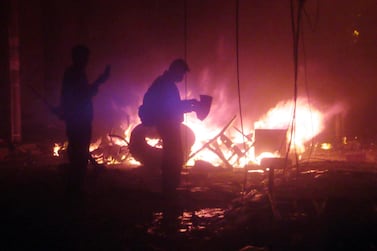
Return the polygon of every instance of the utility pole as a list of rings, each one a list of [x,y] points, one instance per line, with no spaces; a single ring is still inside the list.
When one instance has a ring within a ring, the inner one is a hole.
[[[9,63],[8,61],[9,69],[10,103],[10,113],[11,135],[10,139],[12,143],[18,143],[22,140],[21,123],[21,106],[20,73],[19,40],[19,15],[18,0],[10,0],[9,6],[10,8],[8,26],[8,39]]]

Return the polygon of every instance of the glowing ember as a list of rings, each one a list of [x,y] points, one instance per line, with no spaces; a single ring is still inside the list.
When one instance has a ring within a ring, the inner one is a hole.
[[[100,137],[96,142],[90,144],[89,151],[92,152],[97,149],[98,149],[102,141]]]
[[[162,143],[160,139],[146,137],[145,139],[148,145],[151,145],[149,146],[154,147],[162,149]]]
[[[55,143],[54,142],[53,151],[53,156],[57,157],[60,156],[60,151],[64,150],[65,148],[65,144]]]
[[[255,164],[256,162],[259,166],[263,158],[271,158],[280,157],[280,155],[278,153],[264,152],[262,153],[256,157],[255,162]]]
[[[329,150],[333,148],[332,147],[331,143],[322,143],[321,145],[321,149],[325,150]]]

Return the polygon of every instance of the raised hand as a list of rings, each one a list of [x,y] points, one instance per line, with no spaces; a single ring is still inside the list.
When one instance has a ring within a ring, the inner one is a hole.
[[[98,78],[95,82],[96,86],[97,85],[101,84],[107,81],[110,75],[111,70],[111,66],[109,65],[107,65],[104,71]]]

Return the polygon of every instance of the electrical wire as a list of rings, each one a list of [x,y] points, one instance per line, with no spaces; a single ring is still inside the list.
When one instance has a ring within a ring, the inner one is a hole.
[[[184,28],[184,59],[187,63],[188,45],[188,34],[187,27],[188,29],[187,21],[188,17],[187,8],[187,0],[184,0]],[[184,78],[185,86],[185,99],[187,99],[188,88],[187,83],[187,75],[185,75],[185,80]]]
[[[319,18],[319,0],[316,1],[316,6],[314,23],[313,21],[308,13],[305,8],[305,0],[298,0],[297,19],[295,23],[294,9],[293,4],[293,0],[291,0],[291,11],[292,29],[294,49],[294,72],[295,76],[294,79],[295,91],[294,95],[295,103],[294,114],[293,114],[291,130],[291,137],[288,150],[291,148],[291,144],[295,134],[295,124],[297,104],[298,67],[299,53],[298,54],[299,47],[299,43],[301,42],[303,57],[302,55],[303,60],[305,92],[306,92],[308,103],[310,115],[312,115],[311,104],[311,98],[309,93],[307,73],[306,56],[306,48],[305,44],[304,39],[299,39],[304,37],[304,31],[301,26],[302,24],[302,13],[305,16],[311,31],[315,31],[317,27]],[[310,150],[308,157],[310,160],[313,150],[313,146],[314,144],[312,139]],[[299,169],[298,166],[298,157],[297,150],[294,145],[294,147],[297,166],[297,173]],[[287,156],[288,157],[288,151]]]
[[[297,150],[294,143],[295,139],[296,127],[296,115],[297,109],[298,87],[298,55],[300,36],[300,32],[301,20],[302,12],[305,0],[298,0],[297,15],[297,21],[295,15],[294,0],[290,0],[291,18],[291,25],[293,40],[293,51],[294,73],[294,93],[293,97],[294,101],[294,105],[291,123],[290,132],[290,138],[288,144],[288,148],[286,154],[286,159],[287,161],[293,141],[293,145],[295,153],[297,168],[298,173],[298,159]]]
[[[304,74],[304,81],[306,94],[308,102],[309,109],[310,115],[310,120],[313,121],[312,113],[311,98],[309,93],[308,82],[307,72],[306,55],[306,51],[305,40],[303,39],[301,40],[303,55]],[[309,161],[313,153],[314,143],[312,137],[311,141],[311,145],[309,150],[308,159]],[[301,33],[301,37],[304,38],[304,32],[302,28]],[[312,125],[312,129],[313,131],[313,127]]]
[[[316,31],[318,25],[319,19],[319,0],[316,0],[315,15],[314,23],[311,17],[305,8],[303,8],[303,12],[307,20],[308,24],[312,32]]]
[[[235,12],[235,22],[236,34],[235,38],[236,56],[236,71],[237,85],[238,105],[239,114],[240,118],[240,122],[242,138],[244,152],[245,156],[247,153],[247,149],[246,145],[244,129],[243,118],[242,108],[241,95],[240,76],[239,47],[239,0],[236,0]],[[245,192],[246,183],[247,179],[247,168],[245,167],[244,181],[243,184],[243,191]]]
[[[184,54],[183,59],[184,57],[185,62],[187,62],[188,46],[187,21],[188,17],[187,12],[187,0],[183,0],[183,36]],[[187,151],[189,151],[189,149],[187,149],[188,141],[188,137],[187,132],[184,132],[183,138],[185,147],[184,148],[185,153],[184,151],[185,156],[189,156],[188,155]],[[185,74],[184,77],[184,92],[185,98],[183,99],[187,99],[188,95],[188,87],[187,74]],[[186,114],[184,114],[184,120],[188,119],[187,118]]]
[[[304,78],[305,89],[307,97],[311,121],[313,121],[312,112],[311,99],[309,90],[308,85],[307,66],[306,61],[306,48],[304,36],[304,29],[301,29],[301,38],[302,36],[301,42],[303,57]],[[315,17],[314,22],[304,6],[303,7],[303,12],[307,22],[311,31],[314,32],[316,31],[318,25],[319,15],[319,0],[316,1],[315,13]],[[312,137],[307,160],[310,161],[311,158],[313,153],[314,147],[314,142]]]

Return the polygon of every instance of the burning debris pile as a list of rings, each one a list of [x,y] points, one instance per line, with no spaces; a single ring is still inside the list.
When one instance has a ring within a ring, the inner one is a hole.
[[[325,151],[335,148],[333,143],[320,144],[313,142],[314,138],[324,130],[326,121],[342,110],[337,105],[325,112],[321,112],[308,104],[301,98],[295,103],[291,101],[279,102],[276,106],[268,111],[262,118],[255,122],[253,127],[248,127],[244,129],[235,126],[236,116],[232,118],[221,128],[208,125],[204,126],[198,119],[188,116],[182,126],[182,133],[186,151],[186,166],[193,167],[200,163],[206,162],[210,165],[228,168],[240,168],[261,163],[261,159],[265,157],[284,157],[290,152],[294,152],[300,161],[305,155],[308,159],[313,150]],[[135,123],[129,123],[123,133],[118,134],[110,133],[91,144],[90,149],[93,158],[99,163],[107,166],[117,164],[135,167],[143,165],[149,166],[158,163],[161,154],[162,142],[153,127],[148,127]],[[62,154],[66,148],[65,142],[54,145],[54,157]],[[296,107],[296,120],[292,121],[293,108]],[[310,150],[306,151],[309,145]]]

